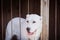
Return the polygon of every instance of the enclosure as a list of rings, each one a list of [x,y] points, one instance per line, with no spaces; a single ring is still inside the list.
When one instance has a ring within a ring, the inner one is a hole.
[[[49,40],[50,37],[50,40],[55,40],[56,36],[57,33],[56,33],[56,28],[57,28],[56,26],[58,25],[56,25],[57,22],[56,22],[57,20],[56,20],[57,18],[56,17],[57,15],[55,11],[56,11],[56,8],[55,8],[56,7],[55,4],[56,2],[53,3],[54,0],[52,1],[52,0],[1,0],[1,20],[0,21],[1,23],[0,24],[1,24],[1,27],[0,27],[1,29],[0,30],[1,30],[1,33],[2,35],[0,36],[1,37],[1,40],[5,40],[6,28],[7,28],[7,24],[12,18],[15,18],[15,17],[22,17],[22,18],[26,18],[26,14],[32,13],[32,14],[37,14],[39,15],[42,16],[42,33],[41,33],[41,40]],[[52,27],[52,24],[54,27]],[[52,34],[53,36],[51,37]],[[51,22],[53,23],[51,24]],[[54,13],[54,14],[51,13]],[[52,12],[52,11],[54,11]],[[51,29],[51,28],[53,28]],[[52,30],[54,30],[52,31]],[[53,32],[51,33],[51,32]],[[52,3],[53,3],[53,4]],[[50,9],[51,8],[51,9]],[[53,9],[52,9],[53,8]],[[55,14],[55,15],[54,14]],[[51,26],[51,27],[50,27]]]

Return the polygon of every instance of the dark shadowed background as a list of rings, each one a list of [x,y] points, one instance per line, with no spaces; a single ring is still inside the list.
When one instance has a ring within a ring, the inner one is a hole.
[[[9,21],[11,20],[11,0],[1,0],[1,8],[0,8],[1,10],[0,10],[0,40],[4,40],[5,37],[5,30],[6,30],[6,26]],[[21,0],[19,5],[19,0],[12,0],[12,18],[14,18],[14,17],[22,17],[25,18],[26,17],[26,15],[28,13],[28,0]],[[55,40],[55,0],[50,0],[50,5],[49,5],[49,40]],[[34,13],[40,15],[40,0],[30,0],[29,8],[31,8],[29,10],[30,13]],[[56,34],[57,35],[57,40],[60,40],[60,15],[59,14],[60,14],[60,0],[58,0],[58,2],[57,3],[58,5],[57,5],[58,8],[57,8],[57,34]],[[3,21],[3,33],[2,33],[2,21]],[[3,20],[2,20],[2,14],[3,14]],[[3,39],[2,39],[2,35],[3,35]],[[21,14],[19,15],[19,14]],[[19,6],[20,5],[20,6]],[[20,15],[21,15],[21,16]]]

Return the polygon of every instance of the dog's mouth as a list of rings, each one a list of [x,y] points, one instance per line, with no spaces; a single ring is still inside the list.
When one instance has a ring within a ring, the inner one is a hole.
[[[32,35],[38,30],[33,31],[35,32],[28,32],[28,35]]]

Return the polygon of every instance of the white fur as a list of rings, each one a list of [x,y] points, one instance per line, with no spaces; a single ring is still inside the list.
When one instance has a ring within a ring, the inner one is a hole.
[[[27,27],[31,28],[30,29],[30,32],[35,32],[33,31],[38,30],[32,35],[28,35],[31,40],[38,40],[41,32],[42,30],[42,17],[36,14],[30,14],[29,16],[29,13],[26,17],[26,21],[29,21],[29,23],[27,23]],[[36,23],[33,23],[34,20]]]
[[[4,40],[10,40],[11,39],[13,35],[17,35],[18,40],[20,40],[21,37],[21,40],[27,40],[26,33],[26,23],[25,19],[17,17],[15,18],[14,18],[8,22],[6,32],[6,39]]]
[[[29,40],[27,39],[34,40],[38,40],[39,37],[42,30],[42,17],[35,14],[29,14],[31,15],[27,15],[26,18],[27,19],[16,17],[18,18],[14,18],[8,22],[6,30],[6,39],[4,40],[10,40],[13,35],[17,35],[18,40],[20,40],[21,37],[21,40]],[[28,33],[26,29],[28,26],[30,28],[30,32],[34,32],[34,34],[30,35],[28,35]],[[34,21],[36,21],[36,23],[31,23]],[[25,22],[28,21],[29,21],[29,23]],[[36,31],[36,32],[33,31],[37,30]],[[20,23],[20,21],[21,21],[21,22]]]

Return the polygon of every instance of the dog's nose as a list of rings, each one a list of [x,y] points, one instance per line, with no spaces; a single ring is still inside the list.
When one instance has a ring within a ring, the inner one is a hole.
[[[26,29],[28,33],[30,32],[30,28],[28,26]]]

